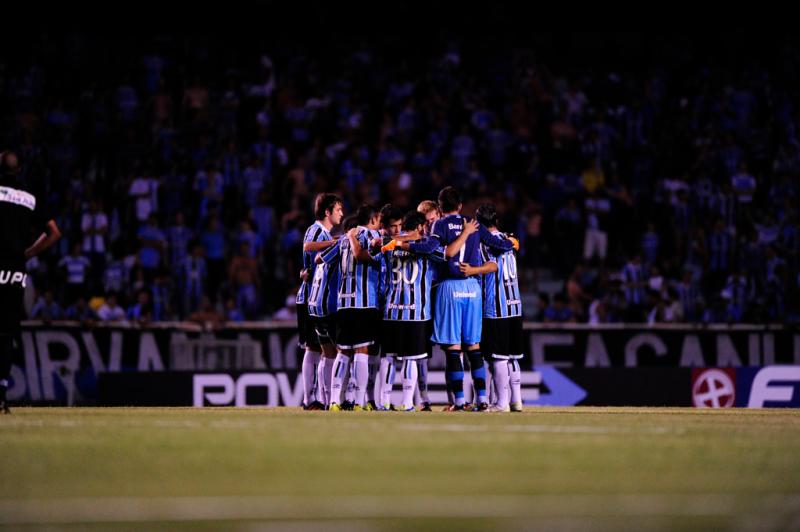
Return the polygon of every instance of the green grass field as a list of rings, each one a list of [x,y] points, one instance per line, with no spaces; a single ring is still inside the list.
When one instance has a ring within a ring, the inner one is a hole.
[[[16,408],[13,415],[0,417],[0,529],[132,530],[263,530],[351,530],[608,529],[748,529],[800,530],[800,410],[714,410],[710,409],[533,408],[521,414],[303,412],[298,409],[166,409]]]

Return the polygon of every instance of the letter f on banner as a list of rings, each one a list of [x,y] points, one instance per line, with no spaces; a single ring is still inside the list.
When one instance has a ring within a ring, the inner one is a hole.
[[[793,398],[795,387],[800,381],[800,367],[796,366],[769,366],[760,370],[754,378],[749,400],[748,408],[763,408],[766,402],[776,402],[791,403]],[[785,385],[783,386],[771,385],[774,381],[793,382],[795,385]]]

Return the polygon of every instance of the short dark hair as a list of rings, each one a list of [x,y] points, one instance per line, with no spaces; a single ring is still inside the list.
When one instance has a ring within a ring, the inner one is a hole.
[[[440,209],[443,213],[453,212],[457,210],[462,203],[461,196],[457,189],[451,186],[447,186],[441,190],[438,196],[438,200]]]
[[[355,213],[345,217],[342,223],[342,229],[346,232],[358,226],[358,224]]]
[[[10,151],[0,152],[0,174],[7,177],[13,177],[20,173],[19,161],[16,153]]]
[[[381,225],[386,228],[390,225],[391,220],[400,220],[403,218],[403,214],[399,207],[394,206],[391,204],[387,204],[382,207],[380,211],[381,221]]]
[[[403,216],[402,225],[402,229],[405,231],[411,231],[422,225],[424,226],[426,223],[426,218],[424,214],[416,211],[410,211]]]
[[[497,221],[498,215],[495,206],[491,203],[484,203],[478,207],[476,214],[476,218],[479,223],[486,227],[497,227]]]
[[[374,207],[368,204],[362,204],[358,209],[355,214],[358,225],[364,226],[368,224],[375,215],[376,211]]]
[[[316,220],[324,220],[328,211],[333,211],[337,203],[342,204],[342,200],[337,195],[329,193],[319,193],[315,199],[315,206],[314,208]]]

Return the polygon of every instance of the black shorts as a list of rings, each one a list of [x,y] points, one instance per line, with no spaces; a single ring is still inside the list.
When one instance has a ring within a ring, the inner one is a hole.
[[[512,317],[508,318],[484,318],[482,327],[481,350],[487,360],[495,359],[522,358],[523,350],[523,324],[522,317]]]
[[[316,332],[308,314],[308,308],[306,303],[297,304],[298,340],[298,344],[301,349],[310,349],[314,351],[319,351],[320,349],[319,343]]]
[[[430,356],[429,347],[429,339],[431,335],[432,320],[422,321],[412,321],[384,320],[382,324],[382,345],[385,354],[394,354],[399,358],[426,358]]]
[[[376,343],[380,333],[381,318],[379,310],[372,308],[350,308],[346,309],[338,309],[336,317],[336,340],[338,348],[351,350],[371,346]]]
[[[16,335],[20,329],[20,322],[22,318],[22,311],[24,295],[24,289],[19,285],[0,285],[0,322],[0,334],[9,335]]]
[[[327,344],[335,345],[336,331],[336,323],[335,314],[322,317],[313,316],[309,315],[309,321],[315,333],[317,340],[320,345]]]

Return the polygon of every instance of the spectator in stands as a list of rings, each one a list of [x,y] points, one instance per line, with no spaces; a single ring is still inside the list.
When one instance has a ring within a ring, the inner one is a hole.
[[[179,291],[182,297],[182,316],[188,316],[197,310],[200,306],[203,294],[206,293],[206,283],[208,275],[203,246],[196,242],[193,246],[191,255],[185,258],[180,270],[181,274],[179,278],[181,283],[181,287]]]
[[[125,311],[117,302],[117,295],[114,293],[109,293],[106,298],[106,300],[98,309],[97,313],[99,320],[106,322],[116,322],[125,320],[126,315]]]
[[[149,291],[144,290],[140,290],[137,295],[136,302],[128,308],[126,315],[126,319],[131,322],[139,324],[146,324],[152,321],[153,310]]]
[[[64,315],[62,308],[54,299],[53,292],[50,290],[46,290],[43,295],[40,295],[31,310],[31,319],[38,319],[48,323],[51,321],[63,319]]]
[[[84,296],[79,296],[76,300],[74,304],[67,308],[66,313],[66,319],[70,320],[79,321],[85,323],[90,323],[96,318],[95,314],[88,305]]]
[[[243,311],[247,317],[253,317],[257,309],[257,298],[259,282],[258,267],[256,260],[251,256],[250,244],[246,241],[241,241],[239,252],[230,262],[229,273],[229,280],[231,288],[235,292],[236,306]]]
[[[572,310],[567,306],[565,296],[561,293],[557,293],[553,299],[553,304],[547,307],[544,312],[544,323],[559,323],[576,322]]]
[[[167,244],[163,231],[158,226],[158,220],[156,214],[150,214],[147,220],[147,224],[141,227],[138,232],[137,236],[140,246],[138,257],[138,261],[144,272],[146,280],[151,281],[154,277],[157,270],[161,267],[162,261],[162,253],[166,250]]]
[[[86,294],[87,288],[87,279],[90,268],[90,262],[88,258],[81,254],[81,243],[74,243],[71,254],[62,258],[58,264],[63,273],[65,281],[64,290],[64,301],[70,304],[74,302],[80,294]]]

